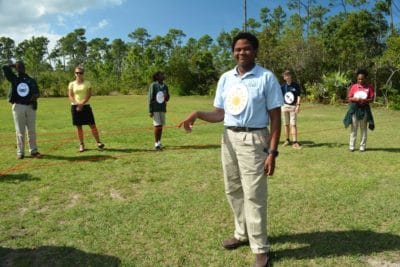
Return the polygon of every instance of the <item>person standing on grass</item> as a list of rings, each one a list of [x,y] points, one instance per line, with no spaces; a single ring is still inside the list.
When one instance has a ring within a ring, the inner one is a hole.
[[[283,72],[283,78],[285,83],[281,85],[281,88],[284,99],[284,104],[282,108],[282,112],[284,120],[285,134],[286,138],[282,146],[287,146],[291,144],[290,137],[290,133],[292,136],[292,141],[293,139],[292,147],[296,149],[301,149],[301,145],[298,143],[297,136],[297,115],[300,111],[300,106],[301,96],[300,98],[301,91],[300,87],[297,83],[293,81],[293,77],[291,71],[287,70]]]
[[[361,134],[361,140],[359,149],[361,153],[366,150],[367,133],[367,127],[372,130],[375,128],[373,117],[369,103],[373,102],[375,95],[372,85],[366,83],[366,80],[368,73],[367,71],[362,69],[357,71],[356,75],[357,79],[357,83],[352,85],[348,93],[348,99],[350,103],[348,111],[344,119],[344,124],[346,128],[351,124],[351,129],[349,147],[349,151],[352,152],[355,150],[355,145],[357,134],[357,130],[360,126]]]
[[[85,81],[84,76],[84,68],[81,66],[77,66],[75,69],[75,81],[70,82],[68,86],[68,95],[71,102],[71,110],[73,126],[74,124],[77,128],[77,133],[80,144],[79,145],[79,152],[85,152],[84,140],[83,125],[88,125],[91,129],[92,134],[96,141],[98,149],[103,149],[105,145],[101,143],[98,131],[95,122],[94,116],[89,101],[91,97],[92,93],[91,85],[89,81]]]
[[[148,99],[149,115],[153,120],[154,131],[155,147],[156,150],[161,150],[163,147],[161,143],[161,140],[163,128],[166,122],[166,115],[165,117],[167,103],[170,97],[168,87],[164,82],[165,77],[162,71],[157,71],[153,76],[153,81],[149,87],[148,95]]]
[[[37,99],[39,96],[39,90],[36,81],[25,72],[25,66],[22,61],[18,61],[14,64],[12,64],[3,66],[3,71],[6,78],[11,84],[11,86],[8,97],[9,101],[12,105],[12,112],[16,131],[17,149],[17,159],[24,159],[25,141],[25,132],[27,129],[29,145],[29,149],[31,156],[39,158],[43,156],[38,151],[36,140],[36,121]],[[16,70],[17,74],[13,73],[13,68]]]
[[[223,248],[230,250],[249,244],[252,251],[256,256],[255,267],[267,266],[269,247],[267,236],[267,176],[273,176],[281,128],[281,107],[283,103],[279,82],[272,72],[255,63],[259,43],[257,37],[250,33],[242,32],[235,36],[232,43],[232,52],[237,64],[235,68],[223,74],[219,79],[214,104],[214,110],[206,112],[202,111],[192,111],[178,126],[184,128],[187,132],[191,132],[196,119],[214,123],[223,121],[225,127],[221,142],[221,154],[226,196],[233,212],[235,229],[232,237],[222,242]],[[267,128],[270,124],[270,132]]]

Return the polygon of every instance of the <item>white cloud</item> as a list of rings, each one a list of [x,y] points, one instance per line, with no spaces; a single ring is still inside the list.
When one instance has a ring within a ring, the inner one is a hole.
[[[96,27],[94,28],[95,30],[102,29],[108,25],[109,25],[108,21],[105,19],[104,19],[99,22],[98,23]]]
[[[61,36],[55,32],[54,26],[62,26],[66,27],[68,22],[83,14],[90,9],[97,9],[120,5],[126,0],[38,0],[34,1],[28,0],[13,1],[9,0],[0,0],[0,36],[4,36],[12,38],[17,43],[35,36],[45,36],[50,40],[49,49],[54,47],[55,43]],[[108,25],[108,20],[101,20],[94,29],[100,29]]]

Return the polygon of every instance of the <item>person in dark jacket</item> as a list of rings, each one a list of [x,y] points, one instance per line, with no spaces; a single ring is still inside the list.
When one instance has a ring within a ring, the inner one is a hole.
[[[164,82],[165,76],[161,71],[157,71],[153,76],[153,81],[150,86],[148,94],[149,114],[150,117],[153,118],[154,133],[155,143],[155,150],[161,150],[163,147],[161,143],[162,131],[165,124],[166,120],[165,116],[167,103],[170,97],[168,87]]]
[[[25,142],[25,131],[27,130],[29,145],[29,150],[32,157],[39,157],[43,156],[38,151],[36,140],[36,119],[37,99],[39,96],[39,92],[37,84],[35,80],[25,73],[25,66],[22,61],[18,61],[14,64],[12,64],[3,66],[3,71],[6,78],[11,84],[11,87],[8,95],[9,101],[12,105],[12,112],[16,131],[17,147],[17,159],[23,159],[25,154],[24,152]],[[15,69],[16,73],[12,70]]]

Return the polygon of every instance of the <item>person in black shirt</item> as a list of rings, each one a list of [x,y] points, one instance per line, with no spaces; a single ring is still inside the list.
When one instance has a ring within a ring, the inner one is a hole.
[[[29,150],[32,157],[40,157],[42,156],[38,151],[36,143],[36,119],[37,99],[39,96],[39,92],[37,84],[35,80],[25,73],[25,66],[22,61],[18,61],[14,64],[12,64],[3,66],[3,71],[6,78],[11,84],[11,86],[8,97],[9,101],[12,105],[12,110],[16,132],[17,146],[17,159],[24,159],[25,136],[25,132],[27,129],[29,144]],[[14,74],[13,67],[18,74]]]
[[[300,99],[301,101],[300,94],[301,92],[300,87],[297,83],[293,81],[292,77],[292,73],[287,69],[283,74],[283,78],[285,81],[285,83],[281,85],[281,88],[284,99],[284,104],[282,108],[282,113],[284,118],[285,134],[286,139],[282,146],[286,146],[291,144],[290,137],[289,138],[291,132],[293,142],[292,147],[296,149],[301,149],[301,145],[298,143],[297,136],[297,115],[300,111]]]

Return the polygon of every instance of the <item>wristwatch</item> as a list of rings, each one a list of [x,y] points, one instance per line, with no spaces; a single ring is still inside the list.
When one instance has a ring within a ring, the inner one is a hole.
[[[271,155],[276,158],[277,156],[278,158],[279,152],[280,151],[276,150],[268,149],[264,149],[265,152],[269,155]]]

